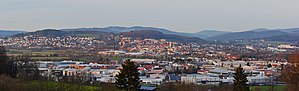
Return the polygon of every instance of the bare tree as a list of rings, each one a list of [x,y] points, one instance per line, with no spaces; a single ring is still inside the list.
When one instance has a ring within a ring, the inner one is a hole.
[[[287,64],[282,73],[282,76],[284,80],[288,85],[288,91],[299,91],[297,90],[299,87],[299,52],[295,52],[289,56],[288,59],[288,66]]]

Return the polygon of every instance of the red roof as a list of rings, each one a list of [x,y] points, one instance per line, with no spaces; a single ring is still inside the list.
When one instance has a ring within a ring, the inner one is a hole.
[[[114,69],[119,70],[124,69],[121,67],[118,67]]]
[[[209,70],[199,70],[196,72],[207,72]]]
[[[152,65],[145,65],[144,68],[149,69],[150,69],[154,66]]]
[[[141,70],[145,70],[145,68],[143,67],[139,67],[136,69]]]
[[[162,70],[154,70],[147,72],[147,74],[159,74],[163,72]]]

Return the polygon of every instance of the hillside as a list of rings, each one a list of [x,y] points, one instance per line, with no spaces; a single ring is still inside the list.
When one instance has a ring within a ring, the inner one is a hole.
[[[106,39],[109,35],[109,33],[97,31],[65,31],[50,29],[44,29],[46,30],[41,30],[34,32],[23,33],[10,36],[13,37],[17,37],[30,36],[39,37],[43,36],[44,37],[58,37],[73,36],[77,36],[90,37],[101,38]]]
[[[276,29],[283,32],[285,32],[290,33],[296,35],[298,35],[299,37],[299,28],[290,28],[288,29]]]
[[[68,29],[60,29],[63,31],[97,31],[113,33],[118,34],[124,32],[134,31],[147,30],[151,30],[158,31],[164,34],[168,34],[184,36],[195,37],[203,39],[206,39],[217,36],[224,34],[231,33],[233,32],[224,31],[212,30],[205,30],[198,32],[194,33],[178,32],[166,29],[161,28],[149,27],[137,26],[129,27],[113,26],[109,26],[111,27],[97,28],[84,28]]]
[[[263,38],[268,37],[281,35],[285,35],[290,34],[285,32],[274,30],[270,30],[268,31],[250,31],[240,32],[230,33],[224,34],[214,37],[210,37],[209,40],[227,41],[235,40],[239,40],[254,39]]]
[[[134,31],[145,30],[152,30],[161,32],[165,34],[174,34],[176,35],[189,36],[194,34],[188,33],[176,32],[169,30],[161,28],[147,27],[138,26],[128,27],[127,27],[111,26],[110,27],[100,28],[85,28],[69,29],[62,29],[62,31],[97,31],[106,32],[118,34],[124,32]]]
[[[260,39],[267,41],[271,41],[286,42],[298,42],[299,40],[299,36],[290,34],[285,34],[287,35],[280,35],[268,37],[263,38],[259,38],[256,40],[262,40]]]
[[[92,30],[86,31],[66,31],[50,29],[45,29],[47,30],[41,30],[34,32],[23,33],[10,36],[13,37],[18,37],[29,36],[42,37],[40,36],[47,37],[56,37],[73,36],[80,36],[89,37],[93,37],[104,40],[106,39],[110,39],[107,37],[111,37],[109,35],[113,33],[102,32],[100,31],[90,31]],[[161,32],[153,30],[138,30],[134,31],[124,32],[119,33],[125,37],[142,38],[142,39],[146,38],[161,39],[166,39],[170,41],[187,42],[203,42],[205,41],[201,39],[196,37],[189,37],[178,35],[169,34],[165,34]],[[119,34],[115,34],[113,35],[117,35]]]
[[[196,37],[190,37],[178,35],[169,34],[165,34],[161,32],[152,30],[140,30],[138,31],[122,32],[121,35],[125,37],[139,38],[143,39],[147,38],[158,39],[165,39],[170,41],[185,42],[203,42],[205,41],[201,39]]]
[[[118,34],[124,32],[134,31],[147,30],[151,30],[158,31],[164,34],[169,34],[185,36],[196,37],[201,38],[205,38],[217,36],[221,34],[230,33],[228,32],[212,30],[206,30],[199,32],[195,33],[191,33],[177,32],[166,29],[161,28],[149,27],[136,26],[130,27],[111,26],[110,27],[100,28],[85,28],[69,29],[62,29],[62,31],[97,31],[113,33]]]
[[[211,30],[204,30],[193,34],[194,37],[197,37],[205,39],[211,37],[218,36],[223,34],[232,33],[230,32],[223,31]]]
[[[85,28],[67,29],[55,30],[49,29],[26,33],[18,33],[17,34],[12,36],[24,36],[28,35],[37,36],[54,37],[61,36],[90,36],[98,38],[107,38],[107,34],[112,34],[116,35],[121,34],[127,34],[134,37],[149,38],[161,39],[162,38],[168,38],[168,40],[177,41],[189,41],[187,42],[194,41],[198,41],[198,40],[202,41],[202,39],[209,40],[227,41],[238,40],[259,39],[265,38],[267,40],[271,40],[272,37],[274,41],[275,40],[279,40],[294,41],[295,37],[299,36],[299,28],[279,29],[272,29],[260,28],[242,32],[231,32],[212,30],[206,30],[195,33],[189,33],[177,32],[161,28],[147,27],[138,26],[128,27],[110,26],[112,27],[98,28]],[[0,37],[3,36],[10,36],[10,33],[1,33],[1,30],[0,33]],[[281,39],[275,37],[278,37],[281,36],[288,39]],[[137,33],[133,35],[128,34],[129,33]],[[291,34],[293,36],[287,37],[289,36],[286,36]],[[11,35],[13,34],[12,32]]]
[[[17,34],[22,33],[24,33],[24,31],[12,31],[4,30],[0,30],[0,37],[5,37]]]
[[[47,29],[45,30],[41,30],[34,32],[23,33],[10,36],[13,37],[18,37],[29,36],[33,36],[37,37],[41,36],[48,37],[53,37],[64,36],[68,33],[58,30]]]

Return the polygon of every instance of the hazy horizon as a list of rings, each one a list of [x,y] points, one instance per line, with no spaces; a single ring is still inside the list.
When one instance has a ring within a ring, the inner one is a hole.
[[[41,30],[50,29],[54,29],[58,30],[65,29],[71,29],[86,28],[100,28],[115,27],[128,27],[126,28],[133,27],[149,27],[158,28],[165,29],[176,32],[187,33],[195,33],[208,30],[218,31],[231,32],[239,32],[250,31],[256,29],[265,29],[263,28],[253,28],[245,30],[235,31],[229,31],[221,30],[209,29],[194,31],[189,32],[191,31],[178,31],[172,30],[168,28],[161,27],[145,26],[140,25],[138,26],[112,26],[96,27],[80,27],[64,28],[46,28],[31,30],[16,30],[0,29],[0,30],[9,31],[20,31],[29,32],[33,32]],[[289,28],[264,28],[267,29],[274,29],[272,30],[277,29],[288,29],[295,28],[299,28],[299,27],[293,27]]]
[[[44,0],[46,1],[38,0],[2,0],[0,4],[0,30],[17,30],[34,31],[42,29],[54,28],[54,29],[77,28],[89,28],[96,27],[121,26],[128,27],[135,26],[139,26],[163,28],[179,32],[198,32],[204,30],[236,31],[244,31],[259,28],[268,28],[273,29],[294,28],[299,27],[299,12],[298,0],[283,0],[285,1],[277,0],[230,0],[190,0],[186,1],[180,0],[121,0],[123,1],[115,0]]]

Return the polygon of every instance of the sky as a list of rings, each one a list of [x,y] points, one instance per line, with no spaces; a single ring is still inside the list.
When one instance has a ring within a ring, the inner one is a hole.
[[[163,28],[181,32],[198,32],[202,30],[242,31],[258,28],[268,28],[272,29],[281,28],[292,28],[299,27],[299,0],[0,0],[0,30],[16,30],[33,31],[43,29],[53,28],[57,29],[72,28],[107,27],[110,26],[124,26],[128,27],[133,26],[142,26]]]

